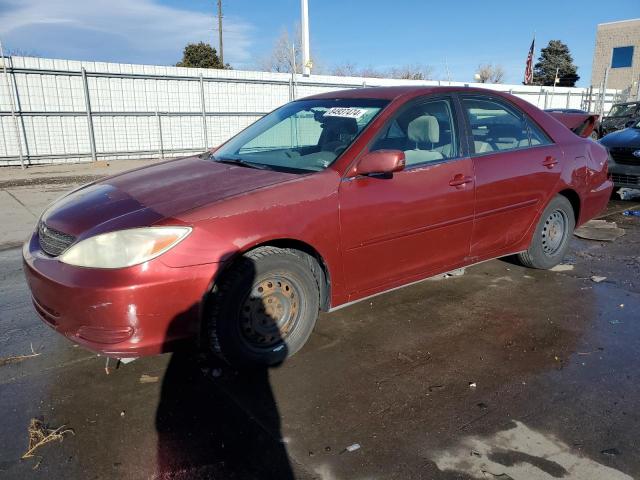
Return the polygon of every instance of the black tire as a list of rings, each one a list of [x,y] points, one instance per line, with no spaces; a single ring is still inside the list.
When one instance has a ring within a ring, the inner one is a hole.
[[[211,293],[208,312],[208,334],[209,348],[216,354],[235,367],[270,366],[279,364],[294,354],[305,344],[313,329],[319,313],[319,265],[313,257],[299,251],[267,246],[253,250],[244,255],[224,274]]]
[[[618,193],[619,187],[614,186],[614,187],[611,192],[610,196],[610,200],[620,200],[621,198],[619,194]]]
[[[568,248],[571,237],[575,228],[575,217],[572,205],[566,197],[559,195],[551,200],[543,212],[537,225],[530,245],[527,251],[518,254],[519,261],[525,266],[538,269],[550,269],[561,262]]]

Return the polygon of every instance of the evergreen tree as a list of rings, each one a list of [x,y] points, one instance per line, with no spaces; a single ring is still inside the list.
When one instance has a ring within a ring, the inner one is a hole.
[[[204,42],[199,42],[198,44],[190,43],[184,48],[182,60],[175,65],[179,67],[201,68],[224,69],[229,69],[231,68],[229,64],[223,65],[218,56],[216,49]]]
[[[533,78],[533,83],[537,85],[553,86],[557,70],[559,81],[558,86],[573,87],[580,78],[577,72],[578,67],[573,62],[568,46],[559,40],[551,40],[547,46],[541,50],[541,54],[538,60],[534,67]]]

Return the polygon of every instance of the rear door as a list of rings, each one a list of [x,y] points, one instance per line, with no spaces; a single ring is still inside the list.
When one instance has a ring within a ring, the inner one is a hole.
[[[389,177],[367,176],[344,179],[340,187],[340,220],[345,273],[351,295],[359,298],[371,292],[409,282],[462,261],[468,253],[472,229],[474,205],[473,167],[472,161],[461,146],[455,103],[451,97],[430,97],[410,103],[400,110],[382,130],[370,147],[370,151],[390,149],[404,151],[407,159],[406,169]]]
[[[476,207],[470,251],[470,261],[504,252],[521,240],[533,222],[560,176],[560,163],[562,152],[541,129],[516,106],[505,100],[487,95],[461,95],[461,101],[469,132],[476,186]]]

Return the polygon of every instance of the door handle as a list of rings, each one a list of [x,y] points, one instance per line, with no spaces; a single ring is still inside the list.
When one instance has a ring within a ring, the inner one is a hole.
[[[449,185],[455,187],[459,189],[464,188],[464,187],[467,183],[471,183],[473,181],[472,177],[468,176],[465,176],[461,174],[457,174],[449,181]]]
[[[558,162],[556,158],[552,156],[547,156],[543,162],[542,161],[542,165],[550,169],[554,167]]]

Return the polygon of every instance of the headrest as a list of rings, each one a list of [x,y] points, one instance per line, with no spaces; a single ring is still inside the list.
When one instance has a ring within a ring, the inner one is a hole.
[[[408,125],[408,139],[417,143],[423,143],[428,142],[435,143],[439,142],[439,125],[436,117],[428,115],[423,115],[411,121]]]

